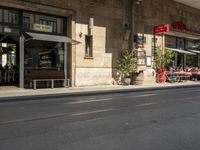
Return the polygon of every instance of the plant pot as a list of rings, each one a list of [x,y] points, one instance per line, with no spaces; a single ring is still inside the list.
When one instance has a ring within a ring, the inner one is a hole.
[[[124,78],[124,82],[126,85],[130,85],[131,81],[131,78],[130,77],[126,77]]]
[[[132,80],[132,84],[135,85],[142,85],[144,81],[144,73],[142,72],[138,72],[140,73],[133,73]]]

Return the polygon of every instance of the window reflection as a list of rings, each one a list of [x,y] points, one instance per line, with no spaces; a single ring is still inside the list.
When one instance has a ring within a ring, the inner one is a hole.
[[[49,69],[61,71],[64,70],[64,44],[62,43],[53,42],[43,41],[30,41],[26,43],[25,48],[25,68],[28,69]]]

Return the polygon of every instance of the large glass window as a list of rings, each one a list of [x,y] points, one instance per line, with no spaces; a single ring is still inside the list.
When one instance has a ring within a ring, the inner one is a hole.
[[[8,11],[8,23],[13,24],[18,24],[19,22],[19,16],[18,12],[14,11]]]
[[[64,34],[64,18],[48,16],[44,15],[36,14],[25,12],[23,14],[23,24],[24,30],[34,31],[48,33],[60,34]]]
[[[32,40],[32,41],[27,42],[25,46],[25,68],[30,69],[44,69],[57,70],[59,71],[64,70],[64,44],[62,43],[53,42],[43,41],[36,41]]]
[[[184,38],[177,38],[177,49],[185,49],[185,42]]]
[[[200,41],[198,40],[191,40],[187,39],[186,42],[186,49],[195,50],[200,50]]]
[[[170,36],[165,36],[165,46],[169,48],[176,48],[176,37]]]
[[[65,74],[64,73],[64,43],[34,40],[30,40],[25,43],[24,63],[25,87],[31,86],[29,81],[30,78],[45,79],[63,79]],[[39,82],[38,84],[37,82],[37,87],[44,87],[48,86],[48,82]],[[55,81],[54,83],[56,87],[64,84],[63,81]]]

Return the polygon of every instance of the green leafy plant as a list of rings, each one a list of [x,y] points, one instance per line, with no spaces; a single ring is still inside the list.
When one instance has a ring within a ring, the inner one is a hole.
[[[138,66],[137,61],[136,53],[133,51],[127,51],[129,50],[122,52],[117,62],[117,68],[120,73],[125,77],[130,77],[131,74],[137,67]]]
[[[173,59],[171,59],[175,56],[175,52],[171,50],[165,48],[164,50],[160,47],[158,47],[156,51],[156,57],[155,62],[156,62],[155,64],[156,68],[164,69],[165,68],[170,65],[171,62],[172,64]]]

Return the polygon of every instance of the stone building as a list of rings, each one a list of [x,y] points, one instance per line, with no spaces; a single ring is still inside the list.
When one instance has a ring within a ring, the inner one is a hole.
[[[116,61],[121,51],[129,49],[136,49],[140,53],[140,57],[138,57],[139,69],[144,70],[146,76],[145,80],[148,82],[153,82],[153,59],[155,51],[155,46],[167,47],[176,52],[176,56],[174,59],[174,65],[184,67],[188,65],[200,66],[199,56],[200,22],[199,8],[190,7],[188,3],[181,0],[99,0],[5,0],[0,0],[0,41],[1,45],[0,62],[0,67],[9,68],[14,68],[15,72],[4,71],[0,71],[0,85],[15,83],[21,87],[29,87],[31,79],[35,76],[42,79],[50,77],[55,80],[55,85],[63,84],[63,81],[56,80],[70,78],[70,86],[102,85],[109,84],[113,84],[116,72]],[[170,31],[158,35],[154,38],[153,31],[153,27],[165,24],[170,25]],[[185,4],[179,3],[184,2]]]
[[[108,0],[54,0],[1,0],[0,3],[1,35],[1,43],[8,43],[7,46],[14,44],[16,51],[12,59],[12,60],[19,70],[19,83],[20,87],[28,86],[26,79],[27,74],[29,74],[29,79],[31,75],[38,76],[38,73],[31,70],[40,70],[40,74],[48,74],[52,77],[54,73],[57,80],[56,75],[61,77],[61,73],[55,72],[57,70],[65,73],[66,78],[69,78],[71,82],[71,86],[79,86],[92,85],[111,84],[113,83],[113,79],[112,75],[115,70],[116,60],[120,51],[124,49],[130,49],[131,45],[130,41],[131,31],[132,9],[131,0]],[[4,54],[2,62],[4,67],[10,61],[4,57],[11,57],[10,55]],[[45,70],[47,72],[41,72],[41,69]],[[53,72],[49,70],[54,70]]]
[[[188,2],[181,0],[161,0],[163,1],[157,0],[144,0],[140,3],[136,4],[134,2],[134,12],[133,10],[134,15],[134,19],[133,24],[134,34],[137,40],[133,40],[135,45],[142,44],[142,48],[146,53],[146,63],[145,67],[147,70],[152,68],[153,64],[152,62],[155,53],[153,48],[160,46],[163,48],[167,48],[171,50],[176,52],[175,58],[173,58],[173,64],[175,68],[179,67],[183,68],[189,66],[196,67],[200,67],[200,46],[199,48],[200,40],[200,21],[199,23],[200,16],[199,12],[200,6],[199,2],[193,0]],[[159,27],[162,32],[164,25],[169,25],[169,31],[158,34],[157,33],[154,39],[154,27]]]

